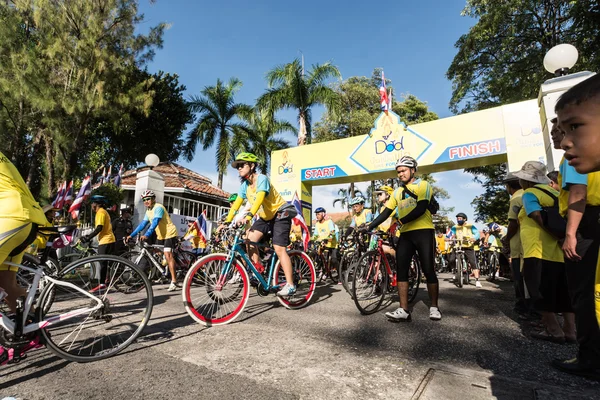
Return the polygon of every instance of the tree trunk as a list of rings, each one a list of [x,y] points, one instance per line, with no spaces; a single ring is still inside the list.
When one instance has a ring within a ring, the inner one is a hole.
[[[217,184],[218,188],[222,189],[223,179],[223,172],[219,172],[218,175],[218,182]]]
[[[350,182],[350,199],[354,198],[355,196],[355,189],[353,181],[351,184]]]
[[[54,165],[53,148],[53,144],[52,139],[45,135],[44,137],[45,147],[45,154],[47,170],[47,184],[48,198],[51,198],[53,195],[53,191],[55,186],[54,183]]]
[[[307,144],[307,132],[306,125],[305,116],[303,112],[300,112],[299,117],[299,123],[298,142],[297,141],[298,146],[301,146]]]

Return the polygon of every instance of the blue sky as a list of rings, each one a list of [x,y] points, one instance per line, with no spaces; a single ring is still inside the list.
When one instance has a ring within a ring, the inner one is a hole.
[[[451,94],[451,82],[446,79],[445,73],[455,53],[454,42],[476,22],[460,15],[466,0],[424,0],[409,2],[402,1],[379,3],[349,0],[344,2],[307,0],[302,2],[274,1],[241,1],[213,2],[186,0],[158,0],[153,4],[146,0],[140,0],[140,10],[146,17],[141,29],[165,22],[170,25],[164,36],[164,44],[148,67],[151,72],[161,70],[179,75],[181,83],[187,87],[187,95],[197,95],[206,86],[215,84],[217,78],[225,80],[235,76],[245,83],[237,97],[237,101],[253,104],[266,88],[265,73],[274,66],[288,62],[304,53],[306,65],[331,61],[339,68],[344,79],[353,76],[370,76],[373,68],[382,67],[388,79],[392,80],[396,93],[413,94],[428,104],[441,118],[451,116],[448,105]],[[436,174],[436,179],[453,197],[442,205],[451,206],[472,216],[473,212],[469,202],[483,190],[472,181],[472,177],[461,170]],[[198,147],[194,161],[182,164],[216,181],[214,151],[203,152]],[[335,212],[331,204],[339,186],[315,187],[313,202]],[[235,192],[239,184],[236,172],[231,169],[224,180],[224,189]],[[283,112],[280,116],[296,123],[294,112]],[[322,110],[314,110],[313,121],[320,119]]]

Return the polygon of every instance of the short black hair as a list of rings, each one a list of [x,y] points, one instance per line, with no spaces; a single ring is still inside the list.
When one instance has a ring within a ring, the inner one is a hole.
[[[555,112],[561,110],[570,105],[577,105],[600,96],[600,74],[595,74],[595,75],[579,83],[568,90],[560,97],[555,106]]]
[[[548,173],[547,176],[551,181],[557,184],[558,184],[558,171],[552,171]]]
[[[516,180],[510,180],[505,182],[505,184],[509,186],[511,189],[516,190],[521,189],[521,187],[520,183],[518,179],[514,179]]]

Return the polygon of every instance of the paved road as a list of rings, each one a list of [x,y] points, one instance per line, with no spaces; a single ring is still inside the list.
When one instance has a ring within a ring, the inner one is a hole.
[[[510,282],[501,282],[499,286],[485,282],[483,290],[470,287],[459,289],[448,282],[449,275],[442,275],[440,305],[444,318],[440,323],[428,320],[427,293],[422,287],[413,308],[413,323],[401,324],[388,323],[382,313],[394,308],[396,303],[372,316],[360,316],[348,295],[338,285],[320,285],[310,307],[295,311],[285,310],[273,297],[261,298],[253,294],[243,315],[235,323],[222,327],[205,328],[193,322],[183,310],[180,294],[166,292],[166,286],[155,286],[155,305],[152,320],[140,341],[117,357],[90,364],[70,363],[59,359],[46,350],[33,351],[25,362],[0,368],[0,397],[11,396],[20,399],[160,399],[165,398],[188,399],[286,399],[417,398],[421,399],[508,398],[600,398],[600,384],[562,374],[552,369],[548,362],[554,357],[571,357],[577,348],[573,345],[557,345],[528,339],[529,327],[519,322],[512,310],[512,291]]]

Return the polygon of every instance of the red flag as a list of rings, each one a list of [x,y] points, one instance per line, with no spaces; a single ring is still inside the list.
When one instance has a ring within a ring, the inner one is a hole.
[[[304,250],[307,251],[310,238],[310,233],[307,225],[303,216],[301,203],[297,194],[297,192],[295,192],[294,196],[291,203],[295,206],[298,213],[297,216],[292,219],[292,223],[293,222],[301,226],[302,230],[302,235]]]
[[[72,204],[73,200],[73,181],[71,180],[67,187],[65,192],[64,203],[65,206]]]

